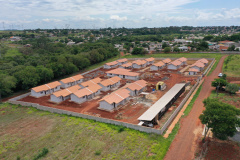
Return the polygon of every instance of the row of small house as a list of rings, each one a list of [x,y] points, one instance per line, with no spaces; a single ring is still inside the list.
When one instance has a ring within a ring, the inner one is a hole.
[[[189,71],[189,75],[196,75],[198,71],[199,72],[200,72],[204,70],[204,69],[208,64],[209,63],[207,59],[203,58],[201,59],[200,59],[193,64],[191,66],[188,71]]]
[[[165,67],[166,66],[168,67],[166,68],[171,70],[175,70],[179,69],[182,66],[187,64],[187,58],[183,57],[182,57],[180,58],[179,58],[173,61],[171,59],[167,58],[163,60],[153,64],[150,68],[150,70],[159,70]]]
[[[136,60],[132,62],[127,62],[127,59],[123,59],[119,60],[104,64],[104,68],[107,69],[114,68],[118,67],[126,69],[134,68],[138,68],[137,69],[146,67],[146,66],[154,63],[155,58],[150,57],[152,58],[148,58],[144,60]]]
[[[102,98],[99,102],[99,109],[110,111],[114,110],[115,109],[120,105],[122,105],[126,104],[129,100],[130,96],[136,96],[138,95],[146,89],[147,83],[147,82],[143,80],[139,80],[137,81],[136,81],[127,85],[120,89]]]

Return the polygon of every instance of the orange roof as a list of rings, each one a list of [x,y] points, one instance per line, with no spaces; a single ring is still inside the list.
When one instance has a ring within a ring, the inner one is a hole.
[[[102,88],[102,87],[97,84],[96,84],[92,85],[92,86],[81,89],[74,93],[73,94],[80,98],[87,95],[90,95],[96,92]]]
[[[100,83],[102,80],[102,79],[98,77],[96,78],[95,78],[91,80],[84,82],[81,83],[82,86],[86,87],[96,84]]]
[[[108,73],[120,75],[134,76],[138,76],[139,74],[140,73],[130,72],[131,71],[126,69],[120,68],[116,68],[118,69],[115,69],[105,72]]]
[[[145,61],[154,61],[156,59],[152,57],[150,58],[145,59]]]
[[[133,64],[142,65],[146,63],[146,61],[144,60],[136,60],[132,62]]]
[[[106,63],[106,65],[110,66],[118,64],[118,62],[117,61],[113,61],[113,62]]]
[[[172,62],[169,63],[175,66],[177,66],[181,65],[182,62],[178,60],[176,60]]]
[[[102,84],[104,86],[112,85],[120,81],[122,79],[117,76],[114,77],[110,78],[105,80],[99,83]]]
[[[139,80],[135,82],[128,85],[126,88],[128,88],[134,91],[135,90],[139,90],[147,86],[147,82],[143,80]]]
[[[187,71],[192,72],[198,72],[198,69],[192,68],[191,68]]]
[[[205,66],[202,62],[197,62],[199,61],[195,62],[192,66],[196,66],[202,68]]]
[[[188,59],[184,57],[180,57],[182,58],[176,59],[182,62],[186,62],[187,60]]]
[[[57,81],[53,82],[39,86],[32,88],[32,90],[36,91],[34,92],[39,92],[49,90],[61,85],[61,83]]]
[[[125,58],[123,59],[117,60],[117,62],[124,62],[129,61]]]
[[[58,91],[53,93],[53,95],[55,95],[57,97],[63,96],[64,97],[68,96],[73,93],[79,90],[80,89],[82,88],[78,85],[76,85],[71,87]]]
[[[165,58],[167,59],[161,60],[165,63],[170,63],[171,61],[171,59],[169,58]]]
[[[160,67],[166,65],[161,61],[158,62],[152,65]]]
[[[200,59],[197,61],[204,63],[208,63],[208,60],[204,58]]]
[[[104,97],[99,101],[102,101],[104,100],[110,104],[114,103],[118,103],[130,96],[129,93],[131,92],[126,89],[119,89],[121,90],[117,90],[116,92],[111,93],[111,94]]]
[[[220,46],[219,49],[222,50],[226,50],[230,47],[224,46]]]
[[[64,83],[68,83],[77,81],[84,78],[83,77],[82,75],[77,75],[75,76],[74,76],[60,80],[60,81]]]
[[[232,41],[226,40],[224,41],[219,41],[219,43],[235,43]]]
[[[130,62],[128,63],[126,63],[121,66],[123,67],[128,67],[132,66],[132,63]]]

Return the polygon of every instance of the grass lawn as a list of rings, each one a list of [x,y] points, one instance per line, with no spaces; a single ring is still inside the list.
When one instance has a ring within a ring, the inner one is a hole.
[[[135,160],[144,159],[163,159],[180,125],[175,126],[173,133],[166,139],[159,135],[143,133],[138,131],[117,126],[69,116],[54,114],[48,112],[36,110],[35,108],[22,107],[5,103],[0,104],[0,159],[17,159],[18,156],[21,159],[33,159],[45,148],[49,150],[44,159],[85,159],[83,160],[92,159],[119,159],[130,160],[137,159]]]
[[[225,59],[223,67],[223,71],[227,76],[232,77],[240,77],[240,62],[239,64],[240,60],[240,55],[231,55],[229,56]]]
[[[13,57],[18,55],[22,55],[17,48],[13,48],[9,49],[5,55],[5,57]]]

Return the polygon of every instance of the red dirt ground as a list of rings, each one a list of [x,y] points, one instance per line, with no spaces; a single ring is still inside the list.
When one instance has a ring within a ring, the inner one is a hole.
[[[213,81],[217,77],[220,72],[222,72],[222,67],[224,60],[227,56],[223,56],[220,60],[219,63],[216,68],[212,73],[210,76],[204,77],[205,81],[204,81],[202,89],[198,97],[195,102],[191,111],[188,116],[180,120],[180,128],[167,153],[165,157],[165,160],[176,160],[174,159],[183,160],[189,160],[194,159],[194,154],[197,146],[197,142],[201,138],[201,134],[203,126],[198,118],[204,109],[204,105],[203,105],[202,101],[210,95],[212,90],[214,89],[211,85],[211,81]]]
[[[137,118],[141,116],[149,107],[142,103],[137,103],[137,98],[140,98],[140,96],[135,97],[117,110],[112,112],[103,111],[98,109],[99,105],[99,100],[104,96],[113,91],[109,91],[107,92],[103,92],[92,100],[85,102],[81,104],[77,104],[68,100],[65,101],[59,104],[54,104],[56,103],[49,102],[50,96],[45,96],[40,98],[36,98],[29,96],[22,99],[20,101],[37,103],[41,105],[75,112],[101,117],[117,120],[130,123],[137,124],[139,123]],[[186,82],[191,82],[191,85],[195,84],[197,77],[187,76],[177,73],[180,69],[176,71],[170,71],[165,68],[159,71],[151,71],[148,69],[143,72],[139,71],[142,69],[135,69],[135,71],[140,73],[140,77],[141,77],[148,82],[147,90],[145,91],[151,93],[154,88],[156,87],[156,83],[162,80],[163,77],[169,77],[163,81],[167,84],[167,88],[163,91],[156,91],[152,94],[157,97],[148,103],[153,104],[164,94],[177,83]],[[100,69],[91,72],[86,75],[84,75],[85,79],[90,79],[96,77],[100,77],[104,79],[108,77],[103,73],[107,71],[106,69]],[[121,84],[119,88],[123,87],[127,83],[134,82],[131,80],[121,80]]]
[[[213,138],[207,138],[205,143],[208,145],[203,146],[203,144],[201,140],[199,143],[199,147],[196,153],[197,156],[201,156],[200,155],[206,160],[220,160],[218,159],[225,160],[239,160],[240,158],[240,147],[237,142],[231,141],[225,140],[227,141],[223,141]],[[203,149],[204,147],[204,151]]]

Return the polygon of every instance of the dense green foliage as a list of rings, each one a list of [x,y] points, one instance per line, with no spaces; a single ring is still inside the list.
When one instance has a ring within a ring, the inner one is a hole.
[[[41,158],[46,156],[48,152],[49,152],[47,148],[44,147],[36,156],[34,156],[33,160],[36,160],[41,159]]]
[[[141,48],[135,47],[132,52],[132,55],[138,55],[138,54],[142,55],[147,54],[147,51],[144,50],[144,48],[140,47]]]
[[[233,84],[229,83],[226,85],[226,92],[227,90],[230,94],[234,94],[239,90],[239,86],[237,84]]]
[[[89,66],[106,60],[119,54],[112,44],[103,43],[99,42],[91,43],[85,43],[80,45],[68,46],[62,43],[55,43],[51,42],[49,38],[44,37],[40,37],[27,42],[27,43],[31,43],[32,47],[10,48],[4,46],[3,52],[1,52],[0,67],[0,85],[5,87],[1,87],[1,95],[6,96],[13,91],[11,89],[17,90],[24,89],[28,89],[37,85],[41,84],[46,83],[54,79],[57,79],[66,75],[72,74],[77,72]]]
[[[211,85],[214,87],[216,87],[216,90],[218,86],[220,90],[222,87],[227,85],[228,83],[226,82],[228,81],[222,78],[218,78],[214,80],[215,81],[212,81]]]
[[[236,127],[240,126],[240,121],[237,115],[240,115],[240,110],[233,106],[219,101],[216,99],[211,99],[209,98],[204,100],[204,102],[206,110],[203,111],[203,115],[202,113],[199,118],[200,118],[201,122],[206,125],[207,129],[206,128],[205,137],[209,128],[210,129],[211,129],[215,137],[222,140],[226,140],[228,136],[232,137],[235,133],[236,131],[237,133]]]

